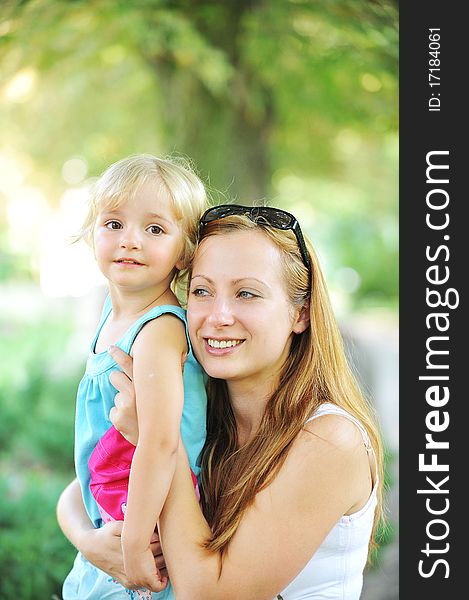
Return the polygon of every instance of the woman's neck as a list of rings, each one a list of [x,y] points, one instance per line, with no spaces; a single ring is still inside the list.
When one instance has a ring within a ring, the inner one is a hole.
[[[237,426],[239,446],[243,446],[251,440],[258,430],[265,410],[265,407],[273,389],[269,382],[265,382],[255,385],[246,385],[241,382],[227,382],[228,393],[235,418]]]

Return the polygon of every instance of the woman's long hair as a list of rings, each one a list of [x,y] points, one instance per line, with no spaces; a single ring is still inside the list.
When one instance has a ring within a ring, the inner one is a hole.
[[[306,421],[322,403],[329,402],[343,408],[358,419],[368,432],[375,455],[378,477],[378,502],[370,548],[374,545],[374,534],[382,513],[383,451],[373,411],[361,393],[346,358],[341,335],[334,317],[323,275],[311,243],[306,240],[311,260],[312,277],[310,288],[308,271],[302,260],[294,233],[254,223],[246,217],[234,216],[214,221],[203,228],[201,240],[210,236],[255,229],[263,231],[280,250],[285,285],[292,308],[300,309],[309,305],[310,325],[303,333],[294,335],[289,355],[279,374],[278,384],[267,402],[262,420],[254,438],[242,447],[238,447],[237,426],[224,380],[209,379],[208,386],[207,438],[202,457],[202,499],[204,512],[213,533],[205,544],[206,548],[223,554],[237,529],[247,508],[251,505],[257,493],[271,482],[282,465],[295,439],[303,429]]]

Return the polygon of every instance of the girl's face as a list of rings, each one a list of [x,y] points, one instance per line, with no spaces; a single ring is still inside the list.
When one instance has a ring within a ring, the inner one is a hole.
[[[233,232],[211,236],[202,241],[197,251],[193,266],[188,305],[188,319],[190,336],[196,356],[208,375],[231,382],[238,381],[275,384],[276,377],[288,354],[293,335],[304,330],[307,324],[289,302],[287,296],[279,249],[261,230]]]
[[[159,293],[163,285],[169,287],[175,267],[179,267],[178,261],[181,255],[183,244],[182,234],[174,216],[170,201],[166,194],[158,190],[153,184],[145,183],[138,190],[134,197],[116,208],[103,210],[98,216],[94,229],[94,248],[98,266],[111,284],[121,289],[138,292],[147,291]]]

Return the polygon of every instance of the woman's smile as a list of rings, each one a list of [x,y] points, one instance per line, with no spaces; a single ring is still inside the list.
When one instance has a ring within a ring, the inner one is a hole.
[[[233,353],[244,341],[244,339],[216,338],[209,337],[204,339],[206,347],[206,351],[210,354],[216,356],[224,356]]]

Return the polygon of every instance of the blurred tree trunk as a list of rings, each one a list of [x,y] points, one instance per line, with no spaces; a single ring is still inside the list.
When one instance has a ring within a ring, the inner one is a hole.
[[[223,55],[232,72],[222,89],[212,89],[192,71],[179,65],[171,52],[144,55],[145,60],[153,67],[163,101],[168,137],[168,147],[174,147],[191,157],[203,172],[209,174],[211,186],[225,194],[227,200],[234,199],[244,203],[249,203],[266,197],[269,191],[271,171],[268,149],[270,135],[274,117],[272,90],[264,84],[246,62],[243,52],[243,18],[256,6],[260,4],[259,0],[243,0],[236,2],[217,3],[209,2],[176,2],[172,5],[188,15],[193,26],[212,50]],[[216,18],[209,18],[208,9],[216,10]]]

